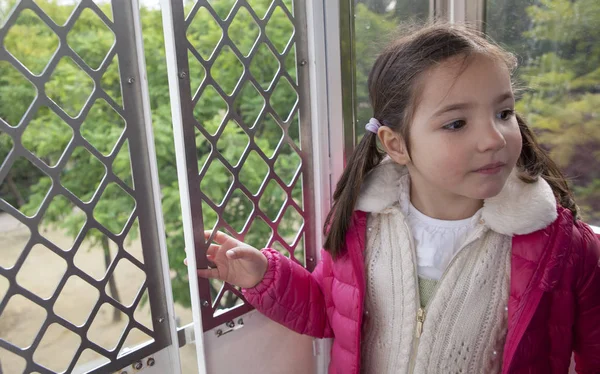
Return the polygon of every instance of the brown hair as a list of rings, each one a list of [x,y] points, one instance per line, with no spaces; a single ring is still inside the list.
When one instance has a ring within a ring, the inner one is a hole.
[[[402,135],[410,152],[409,135],[410,125],[419,93],[419,79],[425,71],[452,57],[464,57],[465,61],[475,54],[488,56],[505,63],[511,74],[517,68],[517,61],[515,56],[487,39],[483,34],[468,27],[443,23],[436,23],[421,27],[409,26],[402,32],[402,36],[385,48],[376,60],[368,78],[369,93],[374,118]],[[385,154],[377,145],[377,135],[367,131],[349,159],[334,193],[334,204],[325,221],[324,232],[326,239],[324,246],[334,258],[345,251],[344,244],[351,217],[364,180],[368,173],[381,162]],[[572,212],[576,218],[578,210],[566,180],[556,165],[537,142],[533,133],[522,118],[516,115],[523,142],[521,154],[517,163],[520,170],[520,179],[527,183],[533,183],[541,176],[549,183],[559,203]]]

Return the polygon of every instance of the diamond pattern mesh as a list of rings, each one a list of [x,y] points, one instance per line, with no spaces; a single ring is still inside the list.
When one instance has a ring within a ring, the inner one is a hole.
[[[149,282],[160,283],[162,276],[153,270],[157,264],[152,239],[141,237],[142,249],[133,251],[131,241],[143,232],[153,231],[151,220],[143,210],[150,196],[143,186],[150,183],[150,175],[139,167],[139,161],[130,157],[130,151],[143,154],[142,122],[135,114],[141,79],[130,79],[138,69],[129,61],[136,61],[135,49],[127,35],[133,21],[123,1],[97,4],[90,0],[84,0],[73,6],[69,18],[58,16],[49,3],[24,0],[16,2],[0,29],[0,87],[3,101],[14,103],[10,107],[0,106],[0,213],[19,222],[22,245],[3,243],[0,258],[0,359],[6,372],[38,372],[42,373],[82,371],[111,372],[168,345],[168,326],[156,322],[163,310],[155,305],[162,291],[148,288]],[[139,316],[142,298],[150,300],[153,319],[150,323]],[[151,344],[127,356],[126,347],[140,339],[151,340]],[[23,196],[18,183],[29,183],[30,194]],[[96,39],[90,46],[90,34]]]
[[[188,4],[175,24],[186,24],[185,38],[176,38],[177,55],[188,57],[178,59],[179,76],[190,84],[180,89],[185,132],[196,135],[184,139],[187,148],[196,149],[196,158],[188,160],[188,164],[198,165],[197,174],[188,170],[191,205],[198,208],[192,212],[194,227],[222,230],[258,248],[271,247],[277,249],[298,263],[311,269],[314,265],[314,248],[304,245],[313,243],[313,233],[305,223],[311,213],[311,189],[310,128],[307,89],[308,82],[303,61],[306,57],[303,24],[304,3],[278,0],[244,0],[216,1],[198,0]],[[203,327],[207,330],[237,317],[250,309],[237,288],[219,281],[199,279],[200,295],[203,308]],[[200,266],[206,266],[204,239],[198,229],[197,234],[197,259]]]

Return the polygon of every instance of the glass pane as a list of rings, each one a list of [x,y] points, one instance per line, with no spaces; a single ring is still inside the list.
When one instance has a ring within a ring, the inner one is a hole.
[[[355,17],[355,39],[354,43],[356,71],[356,98],[355,103],[356,117],[356,134],[359,139],[364,135],[364,126],[372,116],[372,110],[369,100],[367,81],[369,73],[378,54],[385,46],[391,38],[395,29],[401,22],[411,20],[427,20],[429,16],[429,1],[417,0],[358,0],[355,5],[354,13]]]
[[[518,56],[520,65],[517,74],[517,83],[525,88],[517,107],[538,135],[540,140],[569,179],[584,219],[592,225],[600,225],[600,124],[598,108],[600,101],[600,49],[600,30],[597,26],[600,21],[600,2],[584,0],[542,2],[534,0],[494,0],[487,3],[487,32],[493,39]]]

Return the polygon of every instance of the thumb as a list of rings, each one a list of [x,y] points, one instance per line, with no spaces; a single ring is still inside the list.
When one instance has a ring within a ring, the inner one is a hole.
[[[256,254],[257,250],[253,248],[241,247],[237,247],[229,250],[226,253],[227,258],[232,260],[243,259],[249,259],[254,255]]]

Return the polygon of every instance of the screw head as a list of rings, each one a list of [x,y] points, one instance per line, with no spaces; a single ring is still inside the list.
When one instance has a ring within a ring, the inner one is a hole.
[[[314,258],[313,257],[309,257],[308,260],[309,262],[313,262],[314,260]]]
[[[132,366],[135,370],[139,370],[143,368],[143,365],[141,361],[138,361],[134,363],[133,362]]]
[[[154,366],[155,364],[155,359],[151,357],[147,359],[147,366]]]
[[[187,77],[187,73],[185,71],[181,71],[179,75],[180,79],[185,79]]]
[[[208,307],[209,306],[209,302],[205,300],[202,302],[202,306],[204,307]]]
[[[300,61],[300,66],[305,66],[307,63],[307,61],[303,59],[303,60]]]
[[[132,77],[129,77],[127,81],[129,84],[133,84],[135,81],[136,80]]]
[[[119,374],[128,374],[128,372],[127,371],[123,371]]]
[[[163,317],[159,317],[158,320],[159,324],[160,323],[164,322],[165,318]]]

